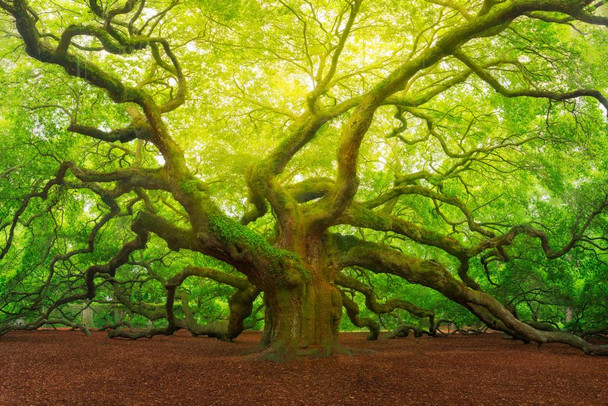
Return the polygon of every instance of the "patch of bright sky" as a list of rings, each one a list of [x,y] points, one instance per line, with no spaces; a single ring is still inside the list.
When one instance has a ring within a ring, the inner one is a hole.
[[[79,200],[83,201],[83,212],[88,215],[92,213],[96,205],[96,201],[92,199],[87,196],[80,196]]]
[[[31,135],[34,137],[48,142],[49,138],[46,134],[45,128],[43,124],[36,120],[32,129]]]
[[[158,155],[154,155],[156,156],[154,157],[157,163],[162,166],[163,165],[165,164],[165,160],[163,156],[159,154]]]

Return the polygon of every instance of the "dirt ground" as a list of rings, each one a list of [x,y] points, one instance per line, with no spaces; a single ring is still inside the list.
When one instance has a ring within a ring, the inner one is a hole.
[[[95,333],[91,339],[79,332],[63,331],[12,332],[0,339],[0,405],[340,405],[608,405],[608,358],[590,357],[563,345],[545,345],[539,351],[536,346],[502,339],[500,334],[487,334],[480,336],[455,336],[436,338],[405,338],[367,342],[363,333],[343,333],[341,341],[347,347],[377,351],[372,354],[344,355],[323,359],[309,359],[280,364],[248,358],[241,353],[256,346],[260,333],[244,333],[233,344],[207,338],[194,338],[182,333],[172,337],[156,337],[150,340],[131,341],[109,338],[103,333]]]

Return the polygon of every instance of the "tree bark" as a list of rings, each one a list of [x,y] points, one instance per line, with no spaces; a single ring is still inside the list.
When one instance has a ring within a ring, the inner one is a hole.
[[[328,266],[325,251],[320,238],[309,237],[300,239],[298,244],[289,243],[299,255],[304,268],[293,272],[297,277],[281,278],[265,277],[262,283],[264,292],[265,314],[265,326],[261,344],[269,358],[287,358],[303,355],[313,355],[326,356],[343,351],[339,344],[338,337],[339,325],[342,313],[342,300],[340,292],[333,284],[332,270]],[[285,245],[285,241],[278,245]]]

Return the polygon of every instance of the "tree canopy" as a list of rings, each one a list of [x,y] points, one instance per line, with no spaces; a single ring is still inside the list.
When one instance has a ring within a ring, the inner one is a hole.
[[[568,343],[590,354],[608,355],[608,347],[589,343],[586,338],[607,330],[608,299],[606,252],[608,248],[608,126],[607,113],[608,7],[605,1],[529,0],[281,0],[275,3],[255,0],[0,0],[1,53],[0,94],[0,334],[56,323],[85,328],[79,320],[82,307],[96,307],[98,319],[111,308],[131,315],[102,321],[112,336],[137,338],[183,330],[230,340],[264,320],[263,346],[267,355],[341,351],[336,336],[345,316],[357,327],[367,327],[373,340],[383,327],[425,319],[418,327],[433,335],[444,318],[472,326],[475,319],[524,341]]]

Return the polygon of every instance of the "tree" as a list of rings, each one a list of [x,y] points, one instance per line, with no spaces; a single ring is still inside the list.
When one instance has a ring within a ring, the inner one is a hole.
[[[265,317],[262,345],[270,355],[338,351],[338,329],[343,306],[354,325],[369,327],[372,339],[378,335],[378,320],[360,315],[361,297],[371,313],[386,314],[400,308],[418,317],[428,317],[433,331],[435,313],[399,297],[383,301],[373,287],[373,275],[390,275],[434,290],[464,307],[489,326],[526,341],[568,343],[590,354],[608,354],[607,346],[594,345],[571,333],[538,330],[516,317],[514,292],[505,290],[495,299],[488,282],[532,251],[536,262],[582,256],[601,272],[606,241],[606,97],[600,92],[608,86],[601,62],[607,57],[605,2],[560,0],[336,1],[283,0],[275,4],[253,0],[77,1],[0,0],[7,41],[4,48],[5,117],[9,151],[2,160],[4,238],[3,333],[16,328],[15,317],[26,317],[25,329],[70,319],[66,305],[86,301],[117,301],[148,320],[167,320],[141,333],[114,328],[113,335],[133,337],[172,333],[179,328],[230,339],[238,336],[262,291]],[[229,300],[230,318],[202,326],[189,305],[198,293],[183,281],[194,276],[213,280],[235,288]]]

